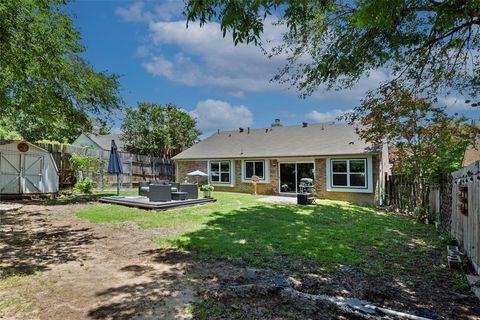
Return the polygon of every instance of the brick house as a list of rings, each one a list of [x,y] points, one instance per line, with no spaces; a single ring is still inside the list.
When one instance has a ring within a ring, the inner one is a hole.
[[[382,178],[388,167],[388,150],[386,144],[376,147],[359,139],[353,126],[342,124],[318,124],[310,125],[305,123],[299,126],[279,126],[268,128],[218,132],[174,157],[176,165],[176,180],[180,182],[186,180],[188,172],[199,170],[208,173],[208,177],[199,182],[214,185],[216,191],[252,192],[252,176],[259,176],[258,193],[268,195],[296,195],[300,178],[312,178],[319,198],[349,201],[359,203],[375,204],[379,202],[382,189]]]

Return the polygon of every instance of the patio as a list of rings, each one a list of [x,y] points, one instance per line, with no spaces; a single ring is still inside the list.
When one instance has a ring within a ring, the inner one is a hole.
[[[181,200],[161,201],[150,201],[148,197],[142,196],[110,196],[108,197],[103,197],[99,199],[100,202],[107,203],[122,205],[130,207],[134,207],[143,209],[158,210],[164,210],[182,207],[215,202],[216,200],[212,198],[202,198]]]

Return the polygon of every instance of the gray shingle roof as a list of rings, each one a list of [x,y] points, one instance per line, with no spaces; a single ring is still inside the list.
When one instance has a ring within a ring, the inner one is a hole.
[[[122,139],[121,138],[122,134],[116,134],[98,135],[92,135],[94,134],[88,135],[88,137],[97,144],[103,149],[106,150],[110,150],[111,146],[111,141],[114,139],[119,151],[125,151],[125,145]]]
[[[244,132],[234,131],[226,131],[214,134],[174,157],[174,160],[237,158],[276,157],[324,156],[380,153],[379,149],[361,140],[356,133],[354,126],[343,124],[311,124],[307,127],[297,126],[288,126],[258,129],[251,129],[249,133],[246,128]]]

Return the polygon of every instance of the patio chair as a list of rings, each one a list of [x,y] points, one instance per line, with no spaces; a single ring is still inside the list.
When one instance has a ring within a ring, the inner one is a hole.
[[[198,197],[198,185],[196,184],[180,184],[180,191],[183,192],[188,192],[187,199],[197,199]]]
[[[150,184],[148,196],[150,202],[162,202],[171,201],[172,199],[172,193],[171,186],[169,185],[154,184]]]

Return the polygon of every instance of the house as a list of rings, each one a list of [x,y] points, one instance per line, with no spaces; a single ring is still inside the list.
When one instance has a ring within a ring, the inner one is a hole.
[[[468,166],[473,163],[479,160],[480,160],[480,136],[477,136],[476,139],[475,144],[471,145],[468,146],[464,154],[462,165],[464,167]]]
[[[79,147],[88,147],[97,150],[109,151],[111,147],[111,141],[114,140],[120,152],[126,152],[126,148],[125,144],[121,138],[122,134],[110,134],[102,135],[88,134],[82,133],[72,144]]]
[[[239,192],[252,192],[252,176],[259,176],[259,181],[257,186],[259,194],[282,195],[295,195],[299,190],[300,178],[313,178],[316,191],[319,198],[343,200],[359,203],[375,204],[380,201],[383,174],[388,170],[388,145],[374,146],[361,140],[352,126],[344,124],[304,124],[299,126],[279,126],[268,128],[218,132],[174,157],[176,165],[176,181],[184,181],[188,172],[199,170],[208,173],[208,180],[202,181],[215,185],[215,190]]]

